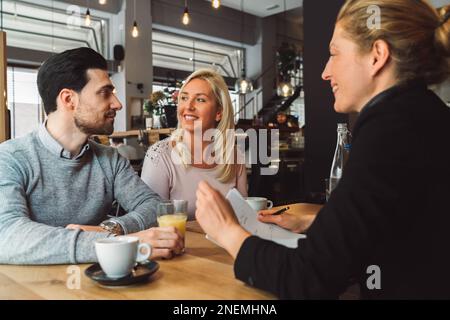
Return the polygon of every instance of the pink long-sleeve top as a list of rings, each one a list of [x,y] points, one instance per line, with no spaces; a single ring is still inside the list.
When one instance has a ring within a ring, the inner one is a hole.
[[[225,183],[218,181],[217,177],[218,173],[216,168],[206,169],[189,166],[186,167],[182,164],[177,164],[172,161],[171,155],[172,149],[169,138],[167,138],[151,146],[147,152],[144,162],[141,177],[144,182],[154,191],[160,195],[163,199],[168,200],[177,199],[188,200],[188,214],[189,220],[195,219],[195,211],[196,193],[197,187],[200,181],[205,180],[214,188],[218,190],[225,196],[231,188],[236,188],[245,198],[247,195],[247,180],[245,164],[237,164],[238,167],[236,177]]]

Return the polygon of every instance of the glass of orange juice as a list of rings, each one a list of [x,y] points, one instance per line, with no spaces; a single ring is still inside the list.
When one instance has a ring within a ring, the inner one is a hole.
[[[165,227],[172,226],[178,229],[178,230],[184,238],[185,234],[187,217],[187,204],[185,212],[181,212],[178,205],[176,206],[174,205],[174,201],[165,201],[158,204],[157,217],[158,225],[161,227]]]

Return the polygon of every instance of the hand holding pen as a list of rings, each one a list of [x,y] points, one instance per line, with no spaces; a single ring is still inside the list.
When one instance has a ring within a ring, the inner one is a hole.
[[[311,224],[314,219],[315,215],[299,215],[285,211],[289,210],[289,206],[278,210],[274,209],[262,210],[258,212],[258,219],[260,222],[269,223],[275,224],[283,228],[291,231],[297,233],[301,233],[305,231]]]
[[[289,207],[284,207],[286,208],[283,208],[271,214],[273,216],[279,215],[284,213],[285,211],[289,210]]]

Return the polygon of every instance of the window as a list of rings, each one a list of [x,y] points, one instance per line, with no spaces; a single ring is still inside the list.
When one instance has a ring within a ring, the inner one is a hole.
[[[7,72],[8,94],[8,108],[10,112],[11,134],[12,139],[20,137],[38,128],[38,126],[44,121],[44,114],[40,97],[38,91],[36,82],[37,76],[37,70],[13,67],[8,67]]]
[[[225,77],[238,78],[240,74],[241,61],[244,56],[244,52],[242,48],[238,48],[226,45],[193,38],[181,35],[160,31],[154,29],[152,36],[153,64],[154,66],[191,72],[201,68],[212,68]]]
[[[234,78],[237,79],[240,75],[245,52],[243,48],[236,47],[224,44],[195,38],[170,32],[153,29],[152,38],[153,66],[174,70],[192,72],[201,68],[211,68],[215,70],[224,77]],[[234,92],[234,88],[229,88],[229,91],[235,115],[236,122],[238,118],[237,113],[240,107],[241,101],[241,96]],[[153,88],[153,92],[160,90],[164,90],[168,84],[154,83]]]
[[[70,49],[83,46],[89,47],[107,57],[108,40],[107,33],[109,19],[109,15],[95,10],[91,10],[91,25],[88,27],[84,25],[84,14],[86,9],[78,6],[56,1],[42,0],[37,3],[34,1],[21,1],[3,0],[3,29],[8,32],[8,46],[30,49],[49,52],[61,52]]]
[[[236,123],[238,119],[239,119],[238,114],[240,103],[240,95],[233,92],[234,91],[229,90],[229,92],[231,100],[233,107],[233,112],[235,120]],[[164,85],[165,84],[155,84],[154,82],[152,89],[153,92],[160,91],[164,91],[165,89],[176,90],[177,88]],[[133,115],[139,114],[136,110],[133,114],[135,114]]]

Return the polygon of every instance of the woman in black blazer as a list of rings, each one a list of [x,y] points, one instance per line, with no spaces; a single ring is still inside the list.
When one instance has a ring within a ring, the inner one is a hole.
[[[298,249],[290,249],[251,235],[239,225],[228,202],[216,191],[205,183],[200,184],[197,194],[197,219],[205,231],[218,242],[236,259],[234,268],[236,277],[251,285],[271,292],[282,298],[335,298],[346,289],[349,279],[357,279],[360,284],[363,298],[450,298],[450,145],[450,109],[431,91],[427,89],[427,85],[441,82],[449,76],[450,36],[449,12],[440,15],[425,1],[397,0],[350,0],[345,3],[339,14],[330,47],[330,58],[322,76],[324,80],[329,81],[335,96],[335,110],[339,112],[360,112],[353,134],[352,150],[341,181],[308,230],[307,239],[300,242]],[[378,6],[381,17],[381,25],[367,23],[373,11],[367,10],[369,6]]]

